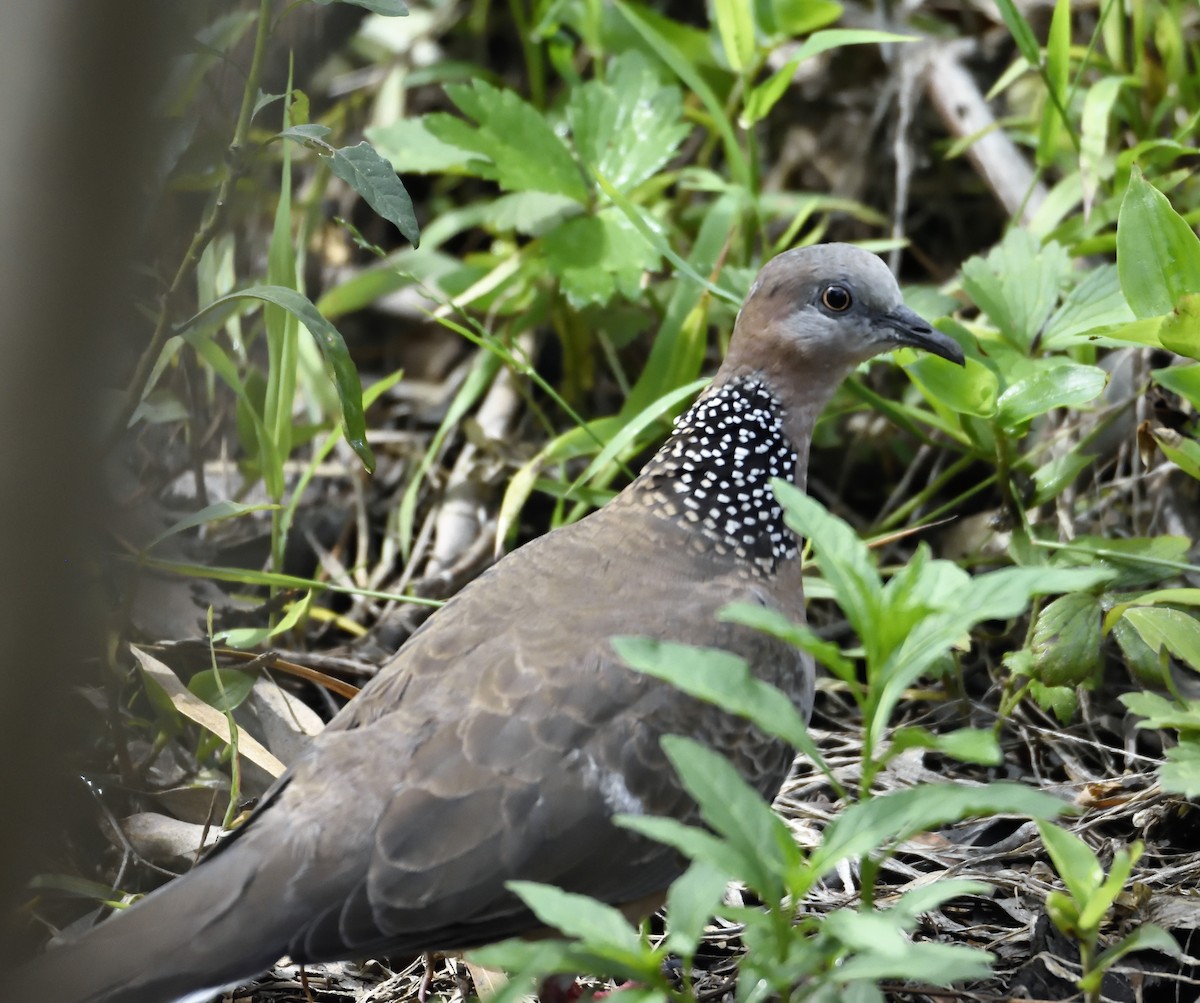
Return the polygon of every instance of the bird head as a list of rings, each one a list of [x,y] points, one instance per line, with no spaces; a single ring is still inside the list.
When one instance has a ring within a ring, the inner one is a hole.
[[[726,362],[727,376],[756,370],[765,376],[794,374],[800,366],[807,381],[818,380],[832,388],[856,365],[878,354],[901,346],[921,349],[960,365],[964,363],[963,351],[952,338],[936,330],[904,304],[898,285],[890,270],[877,255],[851,245],[834,243],[793,249],[774,257],[761,269],[740,312]]]

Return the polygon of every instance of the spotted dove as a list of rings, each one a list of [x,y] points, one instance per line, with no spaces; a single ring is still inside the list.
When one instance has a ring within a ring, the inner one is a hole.
[[[611,824],[614,813],[665,815],[695,822],[695,809],[659,748],[663,735],[686,734],[727,755],[753,787],[772,798],[785,778],[793,752],[741,720],[622,665],[609,646],[613,635],[640,635],[726,649],[747,659],[755,675],[783,689],[806,716],[813,701],[813,668],[806,656],[759,632],[716,620],[719,609],[736,600],[760,603],[799,621],[804,617],[798,541],[785,524],[768,482],[778,476],[804,487],[813,422],[840,382],[854,366],[887,349],[911,345],[961,364],[961,349],[903,305],[896,281],[878,257],[849,245],[828,244],[784,252],[762,268],[738,317],[727,357],[713,381],[634,481],[602,510],[520,547],[470,584],[425,623],[278,781],[252,815],[192,871],[15,975],[17,998],[64,1003],[198,1001],[266,969],[285,953],[298,963],[457,950],[535,931],[536,920],[504,884],[514,878],[544,882],[621,906],[631,915],[651,910],[684,865],[673,851]]]

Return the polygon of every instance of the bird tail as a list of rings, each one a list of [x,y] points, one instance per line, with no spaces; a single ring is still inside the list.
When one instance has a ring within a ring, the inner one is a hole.
[[[55,1003],[199,1003],[210,998],[219,990],[256,975],[271,966],[287,950],[288,930],[269,928],[278,910],[257,910],[253,905],[253,885],[271,882],[269,872],[284,864],[285,853],[265,857],[248,846],[238,846],[217,852],[192,871],[161,888],[125,912],[103,922],[72,942],[54,948],[0,981],[7,998]]]

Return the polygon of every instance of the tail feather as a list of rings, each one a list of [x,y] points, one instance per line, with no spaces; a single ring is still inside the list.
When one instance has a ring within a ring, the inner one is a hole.
[[[30,964],[0,981],[8,998],[53,1003],[195,1003],[211,998],[217,991],[259,974],[286,952],[289,932],[277,910],[255,909],[253,886],[272,883],[270,873],[282,863],[277,857],[265,859],[246,845],[218,854],[184,876],[174,880],[122,914],[105,921],[72,942],[51,949]],[[281,927],[272,931],[272,921]]]

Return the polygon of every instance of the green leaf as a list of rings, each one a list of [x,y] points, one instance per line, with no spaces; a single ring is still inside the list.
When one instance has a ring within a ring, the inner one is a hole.
[[[1101,666],[1101,608],[1099,598],[1087,593],[1076,592],[1062,596],[1043,608],[1038,616],[1029,643],[1033,658],[1031,674],[1046,686],[1074,686],[1093,681]]]
[[[1158,332],[1159,340],[1166,349],[1180,355],[1193,359],[1200,359],[1200,295],[1192,293],[1184,293],[1178,300],[1172,312],[1164,318]]]
[[[937,357],[922,354],[913,362],[903,368],[929,399],[943,405],[956,413],[988,418],[996,414],[1000,380],[992,370],[975,359],[967,356],[963,369]]]
[[[1200,798],[1200,742],[1182,736],[1178,745],[1166,751],[1166,762],[1160,766],[1158,773],[1160,782],[1164,791],[1178,794],[1193,800]]]
[[[328,158],[332,172],[353,189],[381,216],[394,224],[415,247],[419,245],[420,232],[411,199],[391,164],[386,160],[365,140],[354,146],[335,149]]]
[[[1037,825],[1040,835],[1056,871],[1063,880],[1077,909],[1082,909],[1099,888],[1104,878],[1104,873],[1096,856],[1085,842],[1066,830],[1039,819]]]
[[[908,924],[915,924],[920,917],[939,908],[945,903],[959,897],[972,896],[988,896],[992,890],[992,886],[982,881],[968,879],[940,877],[935,881],[915,887],[903,893],[888,912],[902,918]]]
[[[1075,408],[1094,400],[1103,392],[1109,376],[1098,366],[1083,366],[1075,362],[1055,361],[1052,365],[1040,366],[1029,376],[1018,380],[1003,393],[997,402],[996,417],[1004,427],[1014,430],[1027,421],[1056,408]]]
[[[882,794],[850,805],[826,827],[823,842],[812,854],[809,865],[815,879],[826,873],[841,860],[860,857],[879,848],[969,817],[1009,813],[1040,819],[1053,819],[1068,809],[1067,804],[1049,794],[1020,784],[1001,782],[972,787],[952,784],[930,784]]]
[[[1200,293],[1200,240],[1187,222],[1172,208],[1168,199],[1144,178],[1136,165],[1131,174],[1118,216],[1117,235],[1117,261],[1122,289],[1129,304],[1139,319],[1170,313],[1184,295]]]
[[[1165,456],[1188,475],[1200,481],[1200,442],[1186,437],[1173,429],[1165,428],[1150,428],[1150,435]]]
[[[718,32],[728,64],[735,73],[742,74],[754,58],[755,48],[755,26],[752,5],[746,0],[713,0],[713,8]]]
[[[568,936],[582,939],[592,948],[609,947],[621,952],[640,953],[641,942],[635,929],[618,909],[584,895],[567,892],[553,886],[527,881],[508,881],[505,886],[521,898],[544,924]]]
[[[692,956],[698,947],[705,927],[722,901],[728,879],[726,873],[704,861],[694,861],[687,871],[673,882],[669,889],[666,904],[668,936],[665,946],[671,953],[683,956]]]
[[[793,80],[798,67],[805,61],[822,52],[851,45],[892,43],[918,41],[916,37],[865,29],[830,29],[813,33],[802,44],[794,57],[764,82],[751,90],[746,100],[745,107],[739,122],[745,129],[765,118],[786,92]]]
[[[281,506],[266,503],[252,504],[241,503],[230,500],[221,500],[180,519],[158,534],[146,544],[143,550],[150,550],[164,539],[195,527],[221,521],[259,511],[275,511]]]
[[[1137,607],[1126,611],[1123,616],[1134,628],[1152,650],[1159,652],[1165,649],[1200,673],[1200,619],[1178,610],[1156,607]]]
[[[1003,755],[995,735],[989,730],[965,728],[954,730],[944,734],[936,734],[919,727],[906,727],[895,731],[889,758],[909,748],[925,748],[935,750],[960,761],[988,765],[999,765],[1003,760]]]
[[[788,482],[775,478],[771,486],[784,510],[786,524],[803,537],[812,540],[823,575],[834,590],[838,603],[859,636],[869,648],[876,633],[874,628],[879,616],[879,600],[882,584],[867,546],[847,523],[826,511],[822,505]]]
[[[641,52],[631,49],[612,60],[605,81],[591,80],[572,89],[567,106],[567,114],[576,148],[584,164],[605,177],[620,191],[627,192],[651,177],[672,158],[692,128],[683,118],[682,94],[678,87],[662,85]]]
[[[671,683],[687,694],[721,707],[729,713],[745,717],[767,733],[778,737],[799,750],[830,779],[835,789],[840,789],[840,782],[832,776],[820,752],[808,734],[806,723],[788,697],[778,689],[752,676],[745,660],[727,651],[702,648],[645,638],[615,636],[610,642],[617,655],[631,668]]]
[[[234,669],[221,668],[216,670],[208,669],[196,673],[188,683],[188,689],[206,703],[222,712],[227,713],[241,705],[249,695],[256,679],[253,675]]]
[[[1177,729],[1182,733],[1200,730],[1200,701],[1195,700],[1187,701],[1181,704],[1155,693],[1145,691],[1123,694],[1118,698],[1131,712],[1146,719],[1137,723],[1139,728],[1163,729],[1168,728]]]
[[[1057,0],[1052,17],[1046,46],[1045,81],[1051,100],[1047,100],[1042,111],[1036,160],[1039,165],[1045,167],[1053,164],[1059,137],[1063,128],[1062,109],[1066,108],[1070,63],[1071,19],[1070,0]]]
[[[835,643],[822,640],[810,627],[794,623],[781,613],[756,603],[742,602],[729,604],[718,613],[718,621],[739,623],[767,633],[813,655],[815,659],[845,681],[855,680],[857,676],[856,664],[845,656]]]
[[[1087,89],[1080,121],[1080,173],[1083,191],[1084,214],[1090,213],[1101,179],[1112,173],[1112,159],[1108,152],[1108,128],[1113,106],[1123,87],[1138,84],[1136,77],[1106,76]]]
[[[833,0],[767,0],[759,5],[759,18],[760,26],[764,32],[790,39],[813,32],[837,21],[843,13],[843,6]]]
[[[1054,309],[1060,290],[1071,276],[1072,267],[1065,248],[1053,241],[1039,247],[1037,240],[1026,231],[1014,228],[1007,233],[1001,243],[992,249],[985,258],[973,257],[962,266],[962,286],[1010,343],[1027,352]]]
[[[242,300],[251,299],[278,306],[294,316],[310,331],[321,351],[340,402],[346,439],[369,472],[374,470],[374,457],[366,441],[365,417],[362,406],[362,393],[357,372],[346,345],[337,329],[317,311],[314,305],[300,291],[280,286],[265,285],[252,287],[217,299],[185,321],[178,330],[182,332],[195,325],[211,313],[216,313]]]
[[[471,161],[467,167],[481,177],[494,180],[506,191],[532,190],[561,194],[585,205],[589,199],[583,175],[570,152],[541,113],[510,90],[496,88],[481,80],[474,80],[471,85],[448,85],[445,91],[455,104],[475,125],[444,113],[429,114],[425,119],[426,128],[437,138],[444,142],[478,154],[484,159]]]
[[[388,125],[370,127],[363,131],[367,138],[390,162],[397,171],[411,173],[462,173],[470,161],[470,153],[457,146],[444,142],[431,132],[423,119],[400,119]]]
[[[1080,988],[1085,991],[1099,993],[1101,982],[1104,976],[1116,962],[1129,953],[1145,950],[1155,950],[1174,958],[1182,958],[1184,955],[1177,942],[1170,933],[1153,924],[1146,924],[1141,926],[1095,958],[1087,985],[1084,979],[1080,979]]]
[[[577,309],[593,304],[605,305],[618,294],[635,301],[639,295],[643,272],[657,269],[660,263],[659,255],[619,210],[610,207],[594,216],[581,216],[567,221],[542,237],[540,259],[547,271],[556,276],[567,299]]]
[[[398,16],[407,16],[409,12],[407,7],[403,0],[313,0],[318,4],[327,6],[334,2],[357,6],[379,15],[387,17]]]
[[[1001,15],[1021,54],[1030,65],[1035,66],[1040,65],[1041,59],[1040,47],[1031,28],[1012,0],[996,0]]]
[[[1158,384],[1188,400],[1196,410],[1200,412],[1200,364],[1173,366],[1168,368],[1152,370],[1151,374]]]
[[[1128,324],[1136,319],[1121,290],[1119,274],[1115,264],[1106,264],[1092,270],[1065,296],[1061,305],[1046,323],[1041,342],[1045,349],[1066,347],[1086,340],[1083,336],[1101,327]]]
[[[1139,587],[1173,577],[1181,570],[1187,570],[1190,566],[1185,563],[1192,541],[1183,536],[1131,537],[1123,538],[1080,535],[1070,544],[1059,548],[1063,555],[1055,560],[1073,567],[1088,562],[1099,568],[1108,568],[1113,573],[1108,586],[1115,590]]]
[[[947,986],[955,982],[985,978],[990,975],[993,961],[991,954],[984,950],[957,945],[904,941],[904,949],[895,953],[879,951],[879,940],[872,939],[860,945],[861,953],[853,954],[838,965],[836,973],[837,982],[895,980],[910,980]],[[840,912],[827,917],[827,922]],[[870,927],[861,933],[869,933]],[[869,916],[867,912],[858,916]]]
[[[782,876],[800,863],[800,853],[786,825],[759,793],[742,778],[729,760],[698,742],[682,736],[667,736],[662,739],[663,748],[687,790],[694,797],[705,820],[742,858],[744,864],[735,875],[745,881],[770,905],[779,905],[784,893]]]

